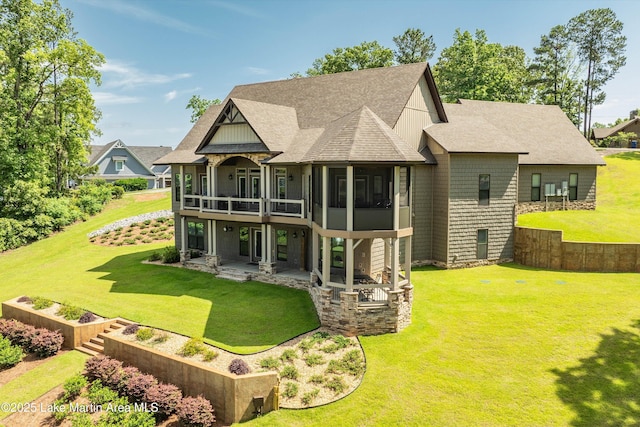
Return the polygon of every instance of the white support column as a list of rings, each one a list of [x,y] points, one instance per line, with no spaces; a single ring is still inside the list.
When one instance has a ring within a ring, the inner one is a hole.
[[[354,207],[354,173],[353,166],[349,165],[346,169],[347,179],[346,211],[346,229],[349,231],[353,231]]]
[[[261,215],[270,215],[271,209],[271,205],[270,201],[271,197],[271,178],[270,180],[271,173],[271,169],[269,165],[264,165],[264,163],[261,167],[261,197],[263,201],[261,204]],[[265,201],[266,203],[266,209],[265,206]]]
[[[180,193],[179,197],[180,203],[180,210],[184,210],[184,199],[185,189],[184,187],[185,183],[184,170],[184,166],[180,164],[179,172],[180,170]]]
[[[328,229],[328,211],[329,189],[329,175],[327,166],[322,166],[322,226],[324,229]]]
[[[319,268],[319,236],[315,229],[312,229],[312,270],[314,271]]]
[[[188,250],[187,246],[188,246],[187,242],[188,234],[187,225],[187,221],[186,217],[182,216],[181,215],[180,221],[181,219],[181,252],[186,253]]]
[[[344,240],[346,244],[344,249],[344,253],[346,262],[346,267],[345,271],[346,275],[346,292],[353,292],[354,276],[353,272],[354,270],[354,250],[353,239],[349,238]]]
[[[270,249],[267,242],[270,242],[270,238],[269,233],[271,230],[271,226],[263,223],[261,226],[262,233],[261,234],[261,238],[262,254],[261,261],[269,263],[271,262]]]
[[[405,238],[405,277],[409,284],[411,283],[411,266],[412,256],[411,252],[412,248],[412,238],[413,237],[409,236]]]
[[[400,223],[400,166],[395,166],[393,170],[393,229],[398,231]]]
[[[331,256],[331,237],[322,236],[323,242],[323,257],[322,268],[323,282],[323,286],[329,286],[330,278]]]
[[[399,238],[392,238],[391,241],[392,246],[391,247],[391,284],[392,290],[398,290],[399,286]]]

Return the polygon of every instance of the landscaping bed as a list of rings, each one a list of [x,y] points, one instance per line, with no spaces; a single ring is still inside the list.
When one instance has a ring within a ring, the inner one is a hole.
[[[115,222],[93,232],[88,235],[90,242],[96,244],[104,246],[118,246],[165,242],[173,240],[174,236],[174,220],[170,215],[171,211],[161,211],[159,212],[140,215]]]

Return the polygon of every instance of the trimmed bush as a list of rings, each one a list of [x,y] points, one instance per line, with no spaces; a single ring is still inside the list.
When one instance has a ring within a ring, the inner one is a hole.
[[[0,334],[5,337],[8,338],[13,345],[17,345],[28,351],[30,345],[31,339],[35,332],[36,328],[30,325],[24,324],[14,319],[7,320],[5,319],[0,319]]]
[[[52,306],[54,302],[48,298],[42,297],[37,296],[32,299],[33,303],[33,308],[36,310],[40,310],[45,309]]]
[[[139,326],[138,324],[128,324],[123,330],[122,334],[125,335],[130,335],[135,334],[138,332]]]
[[[177,354],[186,357],[191,357],[204,352],[206,348],[203,343],[203,338],[198,338],[192,337],[178,350]]]
[[[283,394],[286,398],[292,398],[296,396],[298,394],[299,388],[297,384],[292,382],[289,382],[285,384],[285,388]]]
[[[116,388],[122,380],[124,375],[123,370],[123,365],[121,361],[106,356],[104,357],[93,357],[85,362],[85,370],[89,380],[99,379],[105,386]]]
[[[279,360],[274,357],[266,357],[268,358],[261,359],[259,363],[261,368],[271,370],[278,370],[280,365],[280,364]]]
[[[344,381],[341,377],[334,377],[330,380],[324,383],[324,387],[325,387],[333,391],[336,395],[341,393],[346,389],[346,385]]]
[[[154,252],[149,256],[148,261],[152,262],[161,260],[162,259],[162,255],[161,254],[157,252]],[[140,232],[143,234],[147,234],[148,233],[144,233]]]
[[[155,331],[151,328],[140,328],[136,333],[136,339],[139,341],[146,341],[150,339],[154,336]]]
[[[233,359],[228,368],[230,372],[236,375],[244,375],[250,373],[250,368],[246,362],[244,360],[240,359]]]
[[[82,308],[65,303],[60,305],[60,306],[56,314],[63,317],[66,320],[77,320],[84,314],[84,310]]]
[[[167,246],[164,250],[162,256],[162,262],[166,264],[175,263],[179,262],[180,260],[180,253],[176,247],[174,246]]]
[[[176,412],[181,422],[189,427],[209,427],[213,426],[216,420],[214,410],[210,402],[202,396],[196,397],[187,397],[183,398],[176,408]]]
[[[35,353],[38,357],[47,357],[55,355],[61,348],[64,340],[64,338],[61,333],[57,331],[53,331],[43,328],[35,329],[35,333],[31,338],[29,345],[28,351]]]
[[[291,362],[297,358],[297,354],[295,350],[293,349],[287,349],[285,350],[284,350],[280,357],[280,359],[283,363],[286,362]]]
[[[147,190],[148,186],[147,180],[143,178],[130,178],[126,179],[120,179],[115,181],[114,184],[115,186],[122,187],[126,191],[134,191]]]
[[[318,365],[326,363],[324,359],[321,355],[317,354],[310,354],[304,358],[304,360],[307,365],[307,366],[312,367]]]
[[[31,298],[27,296],[20,296],[22,297],[18,298],[17,302],[20,303],[33,304],[33,302]]]
[[[92,382],[88,390],[88,398],[91,403],[97,405],[102,405],[113,401],[118,398],[118,393],[110,388],[103,385],[101,381],[98,379]]]
[[[173,413],[182,399],[182,393],[179,388],[172,384],[157,383],[159,384],[152,385],[147,391],[145,397],[145,401],[148,403],[156,403],[158,407],[158,414],[164,417],[167,417]]]
[[[0,337],[0,369],[5,369],[14,366],[20,362],[24,356],[23,351],[21,347],[16,345],[12,345],[9,339]]]
[[[97,316],[91,312],[86,311],[82,315],[78,320],[79,323],[82,324],[90,323],[96,320],[97,320]]]
[[[297,380],[299,376],[299,373],[295,366],[291,365],[287,365],[281,370],[280,374],[282,378],[287,378],[293,380]]]
[[[302,403],[306,406],[309,406],[314,399],[319,395],[320,390],[316,388],[309,392],[305,393],[301,399]]]
[[[216,351],[209,349],[207,349],[202,353],[203,361],[208,362],[213,360],[218,357],[218,353]]]
[[[65,402],[69,402],[79,396],[83,388],[87,386],[87,379],[81,374],[76,374],[65,381],[63,386],[64,392],[64,396],[63,398]]]
[[[126,380],[126,384],[123,391],[125,395],[136,401],[142,402],[145,398],[147,391],[153,386],[157,385],[158,383],[157,379],[153,376],[139,372],[133,375]]]

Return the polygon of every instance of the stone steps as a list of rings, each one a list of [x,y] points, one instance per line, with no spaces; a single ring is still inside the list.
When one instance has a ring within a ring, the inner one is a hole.
[[[239,282],[245,282],[251,280],[251,274],[249,273],[234,269],[224,270],[226,269],[219,269],[219,273],[215,276],[218,278],[231,280]]]

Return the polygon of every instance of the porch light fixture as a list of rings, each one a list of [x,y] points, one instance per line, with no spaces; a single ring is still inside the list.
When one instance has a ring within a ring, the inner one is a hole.
[[[233,174],[230,173],[228,177],[229,180],[233,180]]]
[[[303,230],[301,230],[301,236],[304,237],[305,237],[305,231]]]
[[[294,238],[297,238],[297,233],[295,230],[292,234],[293,239]]]
[[[291,173],[288,177],[289,182],[290,181],[293,181],[293,176]]]
[[[224,232],[231,232],[233,229],[233,227],[231,226],[224,226],[223,229]]]

